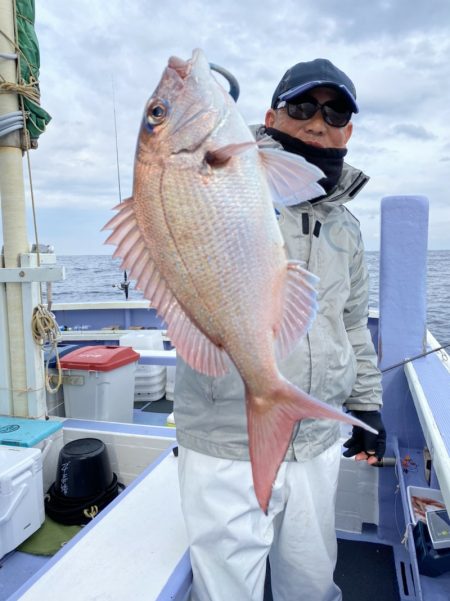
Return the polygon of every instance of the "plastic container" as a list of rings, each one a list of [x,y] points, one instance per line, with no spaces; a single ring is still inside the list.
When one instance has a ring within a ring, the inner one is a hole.
[[[119,342],[120,346],[129,346],[136,350],[164,350],[164,346],[161,330],[138,330],[140,331],[130,332],[121,336]]]
[[[68,498],[81,498],[94,496],[102,492],[111,485],[114,475],[111,468],[105,444],[101,440],[93,438],[82,438],[67,443],[60,452],[55,483],[55,487],[58,493]]]
[[[417,501],[415,504],[413,498],[414,497],[421,499],[421,506],[424,511],[429,510],[445,509],[445,506],[442,494],[440,490],[426,487],[407,486],[407,496],[412,525],[416,525],[419,520],[426,524],[426,519],[425,514],[421,515],[417,512]],[[425,502],[428,500],[432,501],[429,503]]]
[[[159,365],[147,365],[141,364],[137,366],[135,377],[135,392],[134,401],[155,401],[164,397],[166,388],[166,367]],[[121,346],[128,346],[139,352],[143,350],[164,350],[164,345],[161,330],[142,330],[122,335],[119,342]]]
[[[76,344],[63,344],[58,346],[58,355],[61,360],[65,356],[70,353],[82,347],[82,345]],[[57,367],[56,355],[53,353],[48,363],[48,368],[56,371]]]
[[[426,514],[426,518],[428,530],[433,547],[440,551],[450,549],[450,517],[446,510],[439,510],[435,511],[428,511]]]
[[[131,423],[133,419],[134,379],[139,354],[129,347],[111,346],[86,346],[66,355],[61,361],[61,366],[64,371],[64,393],[66,416],[74,418],[121,422]]]
[[[63,445],[62,421],[42,420],[13,417],[0,417],[0,444],[26,448],[34,448],[39,449],[42,454],[43,488],[45,493],[53,481],[58,460],[59,452]]]
[[[1,445],[0,450],[0,558],[14,549],[41,527],[45,518],[42,473],[42,465],[41,450],[34,448],[24,448],[17,446],[11,446]]]
[[[424,575],[432,577],[436,577],[450,571],[450,549],[444,550],[438,550],[433,547],[426,524],[419,520],[414,528],[413,533],[419,572]]]
[[[162,399],[165,395],[166,377],[165,373],[158,376],[150,376],[152,377],[143,376],[139,371],[141,367],[147,367],[145,366],[138,366],[135,378],[135,390],[134,401],[156,401]]]

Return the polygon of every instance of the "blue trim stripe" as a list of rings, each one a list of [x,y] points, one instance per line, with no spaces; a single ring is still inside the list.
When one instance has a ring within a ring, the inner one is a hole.
[[[75,419],[71,418],[63,422],[63,428],[67,428],[93,430],[104,432],[111,432],[127,434],[132,434],[146,436],[151,436],[167,438],[175,438],[175,430],[173,427],[157,426],[150,426],[139,424],[132,424],[87,420]]]
[[[192,573],[190,561],[189,548],[183,556],[155,601],[182,601],[187,598],[187,594],[192,582]]]

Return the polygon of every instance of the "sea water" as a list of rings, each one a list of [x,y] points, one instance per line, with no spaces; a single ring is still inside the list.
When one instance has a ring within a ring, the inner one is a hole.
[[[120,269],[120,261],[112,259],[111,255],[86,256],[58,256],[58,264],[66,266],[66,280],[54,283],[52,293],[54,303],[63,302],[81,302],[111,300],[124,300],[125,296],[121,286],[124,279],[124,274]],[[432,251],[428,252],[427,305],[428,328],[441,344],[450,343],[450,250],[445,251]],[[378,309],[378,294],[379,252],[367,252],[366,256],[370,279],[370,288],[369,305],[370,309]],[[143,300],[142,292],[136,290],[134,281],[129,283],[129,300]]]

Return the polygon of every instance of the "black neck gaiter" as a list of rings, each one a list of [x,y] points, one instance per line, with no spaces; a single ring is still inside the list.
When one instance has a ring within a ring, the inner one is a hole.
[[[305,143],[285,133],[273,128],[266,128],[266,133],[281,144],[285,151],[300,155],[308,161],[321,169],[326,176],[317,182],[323,187],[326,193],[330,192],[336,185],[341,175],[343,167],[343,159],[347,152],[347,149],[335,148],[320,148]]]

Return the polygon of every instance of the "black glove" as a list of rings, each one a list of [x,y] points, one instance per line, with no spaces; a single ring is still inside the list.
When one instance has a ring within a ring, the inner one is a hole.
[[[358,426],[353,426],[352,435],[350,439],[345,442],[343,446],[348,449],[342,454],[346,457],[351,457],[363,451],[369,455],[375,455],[380,461],[385,454],[386,446],[386,431],[379,411],[351,411],[352,415],[359,419],[378,431],[377,435],[367,431]]]

